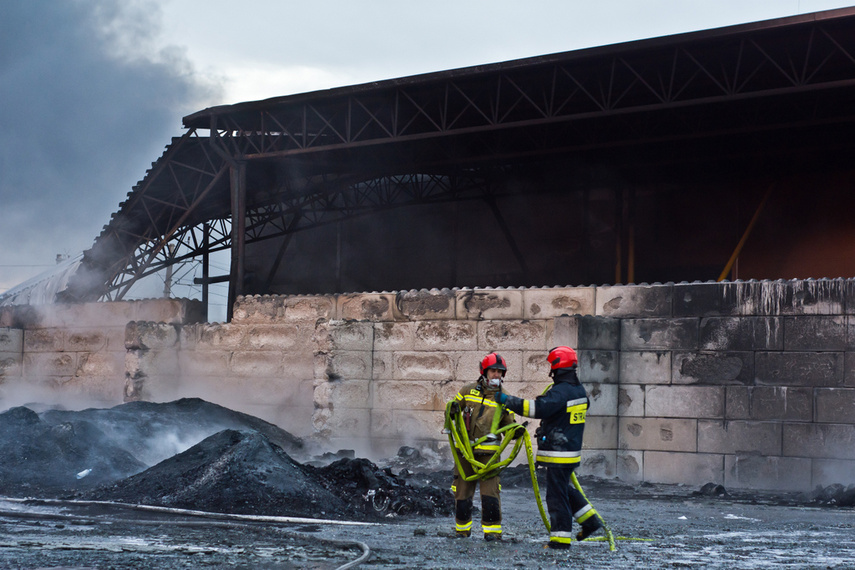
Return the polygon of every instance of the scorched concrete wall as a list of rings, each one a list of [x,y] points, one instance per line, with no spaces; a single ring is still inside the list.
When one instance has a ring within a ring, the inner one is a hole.
[[[200,320],[203,308],[198,301],[167,299],[152,299],[137,301],[33,306],[8,306],[0,308],[0,403],[4,407],[33,402],[52,404],[59,403],[72,407],[79,404],[112,406],[122,402],[126,373],[125,329],[129,321],[144,319],[171,323],[176,326]]]
[[[545,355],[552,346],[567,344],[580,350],[580,375],[592,399],[581,471],[606,477],[691,484],[720,483],[730,487],[804,490],[833,483],[852,484],[855,471],[855,280],[827,279],[759,282],[658,284],[623,286],[430,290],[317,296],[257,296],[238,298],[231,323],[197,323],[185,305],[103,304],[64,307],[59,313],[0,314],[0,398],[14,384],[46,385],[63,393],[91,395],[108,403],[131,400],[166,401],[181,397],[199,397],[270,420],[299,436],[320,437],[335,448],[351,448],[371,457],[390,456],[403,444],[422,444],[444,450],[448,443],[441,433],[443,407],[462,385],[478,378],[478,361],[489,351],[498,351],[508,360],[507,391],[530,399],[549,385]]]

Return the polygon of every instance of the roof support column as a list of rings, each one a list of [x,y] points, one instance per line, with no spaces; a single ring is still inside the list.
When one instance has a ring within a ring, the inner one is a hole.
[[[232,164],[230,169],[231,209],[232,222],[231,227],[231,261],[229,294],[227,312],[227,320],[231,321],[233,314],[233,307],[237,297],[243,294],[245,271],[246,202],[246,163],[241,160]]]

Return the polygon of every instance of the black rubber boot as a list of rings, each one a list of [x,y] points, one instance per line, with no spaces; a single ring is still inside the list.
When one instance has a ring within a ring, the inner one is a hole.
[[[593,516],[581,524],[581,530],[576,537],[579,541],[583,540],[587,538],[597,531],[602,528],[602,524],[597,516]]]

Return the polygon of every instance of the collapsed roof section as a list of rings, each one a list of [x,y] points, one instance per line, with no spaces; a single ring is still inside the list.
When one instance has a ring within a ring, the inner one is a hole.
[[[845,9],[774,20],[206,109],[183,118],[187,133],[172,142],[112,217],[60,297],[65,300],[121,299],[138,279],[183,259],[205,259],[212,251],[231,249],[230,291],[232,296],[248,293],[341,291],[342,282],[380,290],[414,286],[394,273],[386,282],[374,258],[359,279],[345,280],[341,223],[414,205],[434,207],[438,217],[450,215],[440,206],[476,200],[496,223],[503,250],[513,267],[462,275],[458,260],[438,273],[417,276],[436,281],[421,286],[504,285],[634,281],[636,238],[649,245],[648,280],[674,280],[696,273],[685,269],[696,261],[674,257],[667,266],[660,263],[663,242],[684,240],[680,233],[656,234],[676,214],[701,208],[696,201],[673,206],[675,194],[703,194],[710,180],[740,190],[719,200],[746,200],[736,227],[743,227],[770,183],[813,170],[843,170],[851,160],[855,94],[855,9]],[[409,255],[421,248],[448,251],[473,247],[469,259],[494,253],[496,240],[479,239],[479,232],[431,245],[423,235],[410,244],[403,235],[418,227],[441,225],[436,218],[387,217],[381,219],[401,227],[381,235],[377,243],[400,243]],[[521,205],[581,214],[581,229],[564,252],[533,250],[556,239],[535,233],[542,220],[515,227],[509,217],[532,217]],[[697,263],[705,268],[723,265],[736,240],[727,243]],[[322,234],[294,245],[297,233],[338,224],[335,235]],[[313,280],[294,280],[299,271],[330,274]],[[589,267],[585,273],[556,272],[557,267]],[[445,233],[465,232],[465,224],[457,223]],[[633,195],[656,196],[637,206]],[[597,194],[605,190],[610,198],[597,206]],[[205,262],[202,284],[213,282]],[[701,245],[722,236],[701,235]],[[310,259],[299,262],[300,251],[311,251]],[[351,233],[372,228],[349,225]],[[652,231],[643,234],[645,215]]]

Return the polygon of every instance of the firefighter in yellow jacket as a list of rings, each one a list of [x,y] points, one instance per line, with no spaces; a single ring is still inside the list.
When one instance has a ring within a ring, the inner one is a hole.
[[[476,382],[468,384],[461,388],[451,405],[457,412],[463,414],[469,440],[473,442],[490,433],[494,414],[498,406],[496,399],[501,390],[503,379],[507,371],[506,361],[498,353],[490,353],[481,360],[480,367],[481,374]],[[480,481],[481,511],[481,523],[485,541],[502,540],[500,490],[500,479],[498,475],[486,479],[466,481],[455,466],[452,488],[455,498],[455,536],[463,539],[471,535],[473,503],[476,486]],[[501,436],[497,436],[486,440],[472,449],[475,460],[484,463],[498,450]],[[500,420],[499,427],[513,423],[513,414],[505,410]],[[471,477],[473,473],[471,464],[461,458],[461,466],[465,477]]]

